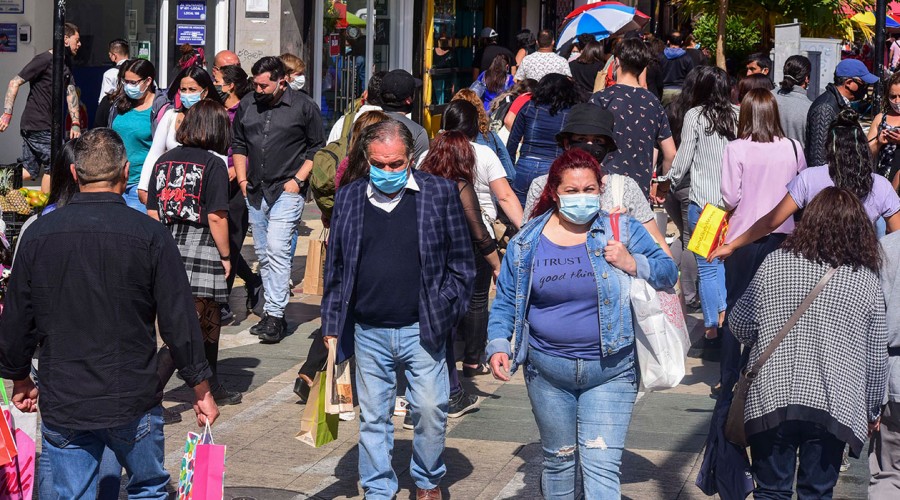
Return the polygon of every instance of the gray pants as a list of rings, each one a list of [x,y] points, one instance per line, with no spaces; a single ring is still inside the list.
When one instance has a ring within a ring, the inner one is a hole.
[[[685,302],[689,303],[698,298],[697,289],[698,270],[695,255],[686,249],[692,235],[688,223],[687,209],[689,202],[689,182],[687,186],[670,192],[666,198],[664,205],[665,210],[680,232],[680,241],[676,240],[671,246],[673,257],[681,273],[680,277],[682,290]]]
[[[880,432],[874,435],[869,454],[870,481],[868,491],[870,500],[884,500],[900,498],[900,402],[889,402],[883,409],[880,427]]]

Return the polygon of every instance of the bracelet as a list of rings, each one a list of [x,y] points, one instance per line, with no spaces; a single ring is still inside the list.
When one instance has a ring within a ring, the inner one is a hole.
[[[221,256],[220,254],[220,260],[226,261],[230,261],[231,260],[231,256],[230,255],[226,256]]]
[[[247,183],[248,181],[249,180],[246,179],[238,181],[239,185],[244,184],[242,183]]]

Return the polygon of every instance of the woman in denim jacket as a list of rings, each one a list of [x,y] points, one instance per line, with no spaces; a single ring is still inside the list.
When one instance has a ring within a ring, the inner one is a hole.
[[[526,385],[540,434],[544,455],[541,485],[545,499],[574,499],[576,452],[580,458],[586,499],[607,499],[620,498],[619,467],[637,389],[634,348],[634,336],[629,290],[633,278],[645,279],[656,288],[672,287],[678,278],[676,266],[638,221],[624,215],[620,217],[620,241],[614,240],[609,214],[600,210],[601,167],[591,155],[578,149],[568,150],[551,165],[547,185],[534,212],[539,213],[510,243],[503,262],[489,321],[487,354],[494,377],[505,381],[522,364],[525,368]],[[511,350],[511,339],[515,338],[515,350]]]

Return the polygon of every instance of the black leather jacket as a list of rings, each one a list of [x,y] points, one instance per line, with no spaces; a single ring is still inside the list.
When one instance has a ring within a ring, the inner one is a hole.
[[[818,96],[809,109],[807,117],[806,146],[805,154],[808,166],[820,166],[826,164],[825,146],[827,135],[832,123],[837,117],[841,109],[848,106],[845,100],[834,85],[832,82],[826,86],[825,92]]]

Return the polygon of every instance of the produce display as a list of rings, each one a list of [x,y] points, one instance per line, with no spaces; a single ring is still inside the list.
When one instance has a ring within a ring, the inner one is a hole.
[[[25,188],[13,189],[12,185],[13,173],[9,168],[5,170],[0,170],[0,208],[4,212],[11,212],[23,215],[28,215],[35,209],[41,209],[47,204],[48,198],[48,194],[35,190]]]

